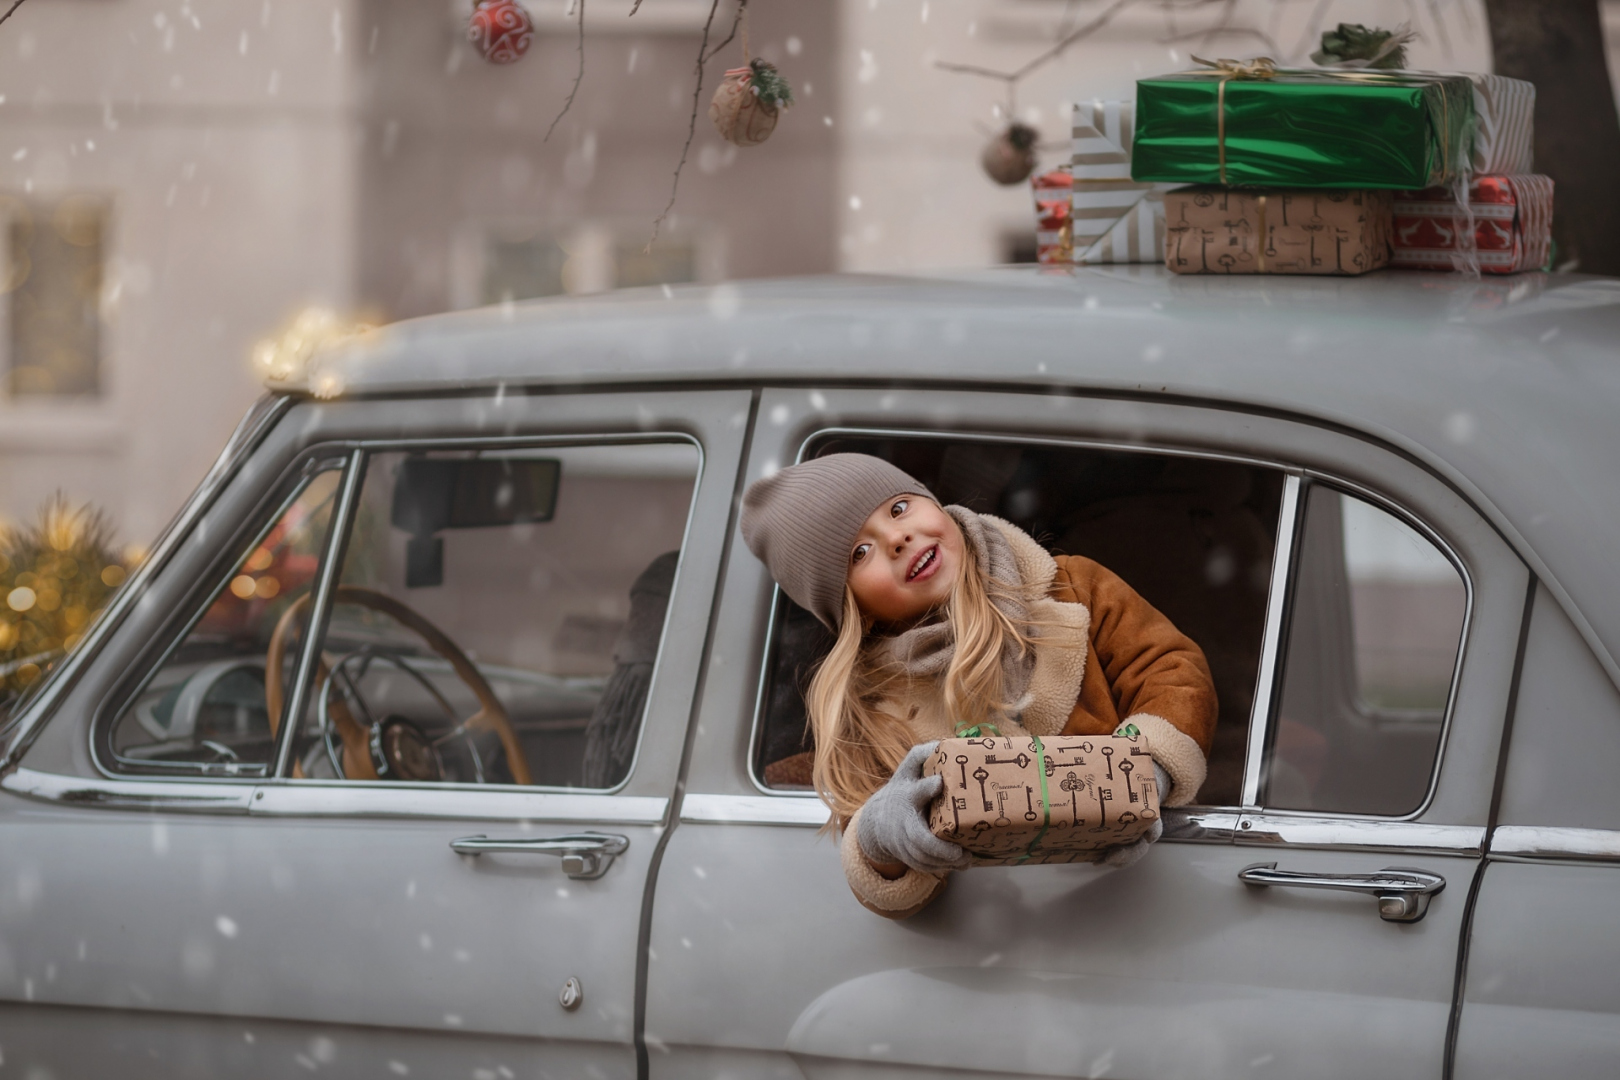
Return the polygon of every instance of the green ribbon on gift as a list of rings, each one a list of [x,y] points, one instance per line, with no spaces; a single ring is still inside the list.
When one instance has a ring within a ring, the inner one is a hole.
[[[1133,181],[1305,188],[1420,188],[1444,184],[1469,166],[1474,128],[1472,85],[1467,76],[1417,72],[1281,68],[1264,56],[1250,61],[1203,61],[1201,69],[1139,81],[1132,167]]]
[[[958,724],[955,731],[955,738],[981,738],[986,730],[996,737],[1001,737],[1001,733],[995,724],[986,722],[969,726],[962,723]]]
[[[1022,864],[1033,856],[1037,847],[1050,827],[1050,803],[1048,781],[1043,759],[1044,749],[1039,736],[1032,736],[1032,748],[1039,778],[1044,817],[1041,829],[1028,845],[1025,852],[1019,856],[1018,863]]]

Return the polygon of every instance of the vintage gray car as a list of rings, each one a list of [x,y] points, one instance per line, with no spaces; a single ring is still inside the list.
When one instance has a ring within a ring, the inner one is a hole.
[[[1620,1065],[1620,280],[1574,276],[1171,279],[1158,269],[1029,269],[914,278],[826,277],[512,305],[403,323],[317,355],[252,409],[193,499],[80,645],[8,709],[0,774],[0,1074],[24,1077],[922,1077],[1614,1077]],[[909,921],[879,919],[851,897],[809,777],[802,686],[826,642],[819,625],[780,596],[736,532],[745,485],[796,458],[855,449],[895,460],[945,498],[1011,518],[1053,549],[1090,555],[1118,572],[1204,646],[1222,711],[1207,784],[1139,864],[974,868]]]

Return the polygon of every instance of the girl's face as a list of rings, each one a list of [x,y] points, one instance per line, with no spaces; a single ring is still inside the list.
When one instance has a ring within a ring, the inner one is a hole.
[[[886,501],[869,515],[852,547],[847,581],[863,614],[881,623],[904,623],[918,618],[947,601],[963,563],[965,545],[958,525],[935,502],[921,495],[902,495]]]

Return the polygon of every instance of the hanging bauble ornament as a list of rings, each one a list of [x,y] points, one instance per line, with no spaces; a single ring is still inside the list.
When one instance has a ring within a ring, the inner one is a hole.
[[[764,60],[754,59],[746,66],[727,71],[711,102],[709,115],[723,139],[746,148],[763,143],[773,132],[781,112],[793,103],[791,87],[774,66]]]
[[[469,21],[468,38],[486,60],[496,64],[510,64],[520,59],[528,50],[534,34],[534,26],[531,16],[518,0],[478,0]]]
[[[986,145],[981,154],[981,165],[988,176],[998,184],[1007,185],[1019,184],[1027,180],[1037,166],[1035,149],[1039,132],[1025,124],[1013,122]]]

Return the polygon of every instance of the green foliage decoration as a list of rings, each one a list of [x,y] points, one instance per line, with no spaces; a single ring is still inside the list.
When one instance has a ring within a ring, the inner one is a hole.
[[[786,108],[794,103],[791,87],[775,66],[766,61],[757,58],[750,61],[752,72],[750,82],[753,92],[761,101],[775,109]]]
[[[45,503],[33,524],[18,526],[0,525],[0,710],[30,685],[62,655],[74,648],[93,620],[127,576],[130,566],[115,546],[113,527],[105,514],[88,505],[74,507],[60,493]]]
[[[1367,27],[1361,24],[1340,23],[1336,28],[1322,33],[1320,50],[1311,56],[1312,61],[1322,66],[1343,65],[1345,61],[1362,61],[1366,67],[1387,70],[1404,69],[1406,64],[1405,44],[1416,35],[1404,27],[1395,31]]]

